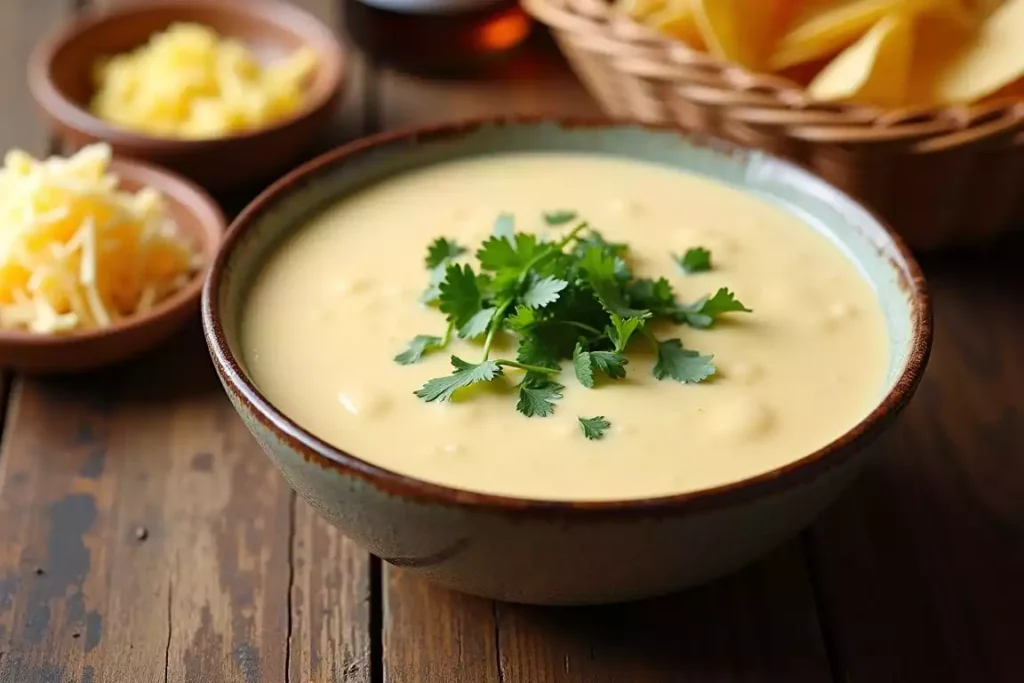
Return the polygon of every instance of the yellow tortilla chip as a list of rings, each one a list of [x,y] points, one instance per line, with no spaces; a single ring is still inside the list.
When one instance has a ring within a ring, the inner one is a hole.
[[[856,41],[887,15],[906,8],[909,0],[808,0],[793,19],[791,27],[779,41],[769,58],[768,63],[772,70],[780,70],[806,62],[834,55]]]
[[[764,66],[775,42],[786,29],[797,4],[794,0],[697,0],[697,22],[705,42],[711,53],[755,70]]]
[[[662,8],[646,17],[644,23],[697,49],[707,49],[698,25],[697,16],[696,0],[670,0]]]
[[[916,21],[913,51],[908,79],[905,104],[916,106],[932,106],[941,103],[935,88],[940,76],[950,65],[968,47],[975,31],[960,21],[951,21],[947,15],[937,14],[928,14],[919,17]]]
[[[812,97],[823,100],[855,102],[885,106],[899,105],[905,98],[912,53],[914,20],[906,15],[888,15],[880,21],[865,35],[828,64],[809,86],[808,90]]]
[[[1009,0],[989,15],[965,48],[959,51],[946,67],[940,70],[935,87],[935,96],[939,101],[949,103],[963,103],[972,102],[992,94],[1024,76],[1024,0]]]

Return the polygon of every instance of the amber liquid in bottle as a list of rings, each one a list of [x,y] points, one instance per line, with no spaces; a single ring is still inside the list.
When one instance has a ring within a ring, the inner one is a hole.
[[[517,0],[345,0],[346,22],[350,36],[358,46],[378,60],[392,65],[399,69],[419,73],[457,73],[474,71],[493,63],[524,41],[531,32],[531,20],[519,7]]]

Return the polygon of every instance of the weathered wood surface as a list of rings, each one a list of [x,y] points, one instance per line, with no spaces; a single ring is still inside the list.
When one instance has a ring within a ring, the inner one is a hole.
[[[974,683],[1024,681],[1024,454],[1024,323],[1017,314],[1024,240],[1017,239],[996,252],[925,259],[937,303],[937,337],[933,362],[917,400],[856,486],[801,538],[730,578],[669,598],[613,608],[552,610],[500,604],[446,592],[403,570],[379,566],[296,499],[255,446],[216,386],[196,324],[152,355],[115,370],[66,380],[11,378],[0,464],[0,683],[193,682],[597,683],[789,681]],[[350,88],[331,144],[374,130],[497,113],[597,113],[542,37],[524,55],[488,78],[441,82],[401,75],[353,54]],[[37,38],[80,3],[75,0],[0,1],[0,83],[9,95],[0,111],[0,149],[19,145],[40,154],[50,145],[24,88],[24,60]],[[343,23],[341,0],[295,0],[340,28]],[[246,194],[224,200],[230,209],[246,201]]]
[[[0,464],[0,675],[2,683],[149,682],[370,681],[369,557],[300,503],[252,440],[223,395],[208,360],[197,323],[161,349],[122,368],[75,379],[16,378],[10,399]],[[4,146],[23,145],[37,153],[46,151],[47,141],[32,112],[23,79],[26,52],[44,30],[53,29],[71,1],[0,2],[4,85],[18,95],[1,115]],[[341,28],[340,9],[330,0],[302,0],[302,4]],[[361,64],[356,62],[346,111],[362,112]],[[338,134],[351,137],[362,133],[360,116],[346,118]]]
[[[1014,238],[992,250],[923,259],[936,305],[936,338],[931,364],[916,400],[860,481],[814,526],[811,535],[812,566],[817,568],[832,651],[844,680],[882,683],[910,681],[1013,682],[1024,680],[1024,462],[1024,325],[1018,295],[1024,290],[1024,273],[1020,266],[1024,239]]]

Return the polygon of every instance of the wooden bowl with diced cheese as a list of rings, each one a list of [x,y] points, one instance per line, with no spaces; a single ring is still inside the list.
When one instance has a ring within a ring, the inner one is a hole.
[[[168,171],[140,162],[111,157],[105,144],[85,148],[72,157],[37,160],[19,151],[9,152],[0,173],[0,368],[39,374],[71,373],[111,365],[138,355],[169,337],[197,312],[203,280],[227,226],[217,203],[193,183]]]

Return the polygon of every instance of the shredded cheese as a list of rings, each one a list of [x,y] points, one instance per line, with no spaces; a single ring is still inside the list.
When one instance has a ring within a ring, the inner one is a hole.
[[[166,211],[162,195],[151,187],[133,194],[118,189],[119,179],[109,171],[111,152],[106,144],[88,146],[69,158],[55,157],[40,161],[17,149],[8,153],[0,170],[0,328],[51,334],[106,327],[135,314],[147,311],[186,284],[198,266],[198,253],[180,233]]]
[[[100,118],[129,129],[160,136],[191,139],[214,138],[257,128],[286,117],[300,109],[304,102],[306,85],[317,66],[317,54],[309,47],[301,47],[282,59],[263,65],[255,53],[237,39],[222,37],[209,27],[194,23],[175,23],[136,49],[103,59],[94,66],[95,93],[90,108]]]

